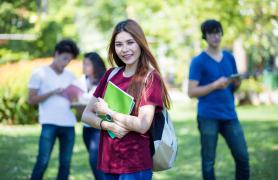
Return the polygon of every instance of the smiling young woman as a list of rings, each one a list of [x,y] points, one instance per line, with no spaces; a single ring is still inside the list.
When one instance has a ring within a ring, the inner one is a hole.
[[[93,97],[83,113],[82,121],[102,130],[99,148],[98,165],[99,169],[103,171],[105,179],[119,179],[123,178],[132,179],[152,179],[152,159],[150,149],[150,138],[149,129],[152,123],[154,113],[162,110],[164,106],[170,108],[170,103],[168,93],[165,85],[160,74],[159,67],[156,60],[150,51],[143,31],[139,25],[133,20],[128,19],[117,24],[113,32],[108,53],[109,61],[113,66],[116,62],[116,66],[123,67],[110,80],[121,89],[134,97],[135,105],[133,112],[129,115],[119,113],[109,109],[108,105],[102,98],[104,94],[108,78],[112,70],[111,68],[105,73],[96,90]],[[114,122],[103,121],[95,114],[110,115]],[[115,134],[117,138],[111,139],[106,130],[110,130]],[[148,76],[147,81],[145,81],[147,74]]]

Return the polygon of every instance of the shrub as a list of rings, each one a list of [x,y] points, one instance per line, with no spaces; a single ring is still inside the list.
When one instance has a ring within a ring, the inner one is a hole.
[[[258,95],[264,91],[264,87],[262,81],[262,77],[260,77],[257,79],[250,77],[249,79],[243,80],[239,90],[238,89],[237,94],[236,92],[239,101],[239,105],[248,104],[258,104]]]

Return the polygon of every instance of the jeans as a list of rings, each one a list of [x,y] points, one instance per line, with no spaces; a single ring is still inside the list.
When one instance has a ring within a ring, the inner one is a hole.
[[[202,170],[203,179],[208,180],[215,180],[214,167],[216,152],[217,143],[218,137],[219,132],[224,138],[231,152],[235,162],[236,170],[236,180],[248,180],[250,172],[249,171],[249,160],[246,142],[244,136],[243,131],[240,124],[238,120],[219,120],[202,118],[198,117],[198,127],[201,137],[200,136],[201,144]]]
[[[149,170],[145,170],[132,173],[120,174],[114,174],[104,173],[104,180],[151,180],[152,178],[152,171],[150,168]]]
[[[70,171],[70,163],[72,155],[75,138],[75,134],[74,127],[64,127],[48,124],[43,124],[41,133],[39,141],[39,147],[37,159],[36,163],[33,169],[32,175],[31,176],[31,180],[38,180],[43,179],[43,175],[48,165],[53,147],[53,146],[57,137],[59,140],[59,168],[57,178],[59,180],[68,179]]]
[[[87,150],[89,154],[89,160],[90,166],[96,180],[101,180],[103,179],[103,175],[102,171],[98,170],[97,169],[97,165],[98,149],[100,138],[100,130],[90,127],[83,127],[83,140],[85,144]]]

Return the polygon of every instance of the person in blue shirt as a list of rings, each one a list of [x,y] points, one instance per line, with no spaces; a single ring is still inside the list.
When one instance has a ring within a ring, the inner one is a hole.
[[[203,179],[208,180],[214,180],[215,178],[214,168],[218,135],[221,134],[224,138],[231,152],[235,162],[236,170],[236,180],[249,180],[249,160],[247,147],[242,128],[239,122],[235,108],[234,101],[234,93],[239,87],[241,82],[240,79],[230,79],[227,77],[238,73],[234,57],[229,52],[221,50],[220,45],[223,34],[222,26],[220,22],[215,20],[207,20],[201,24],[202,38],[207,42],[207,48],[197,56],[193,58],[190,66],[189,75],[188,94],[191,98],[196,97],[198,98],[197,118],[201,144],[202,171]]]

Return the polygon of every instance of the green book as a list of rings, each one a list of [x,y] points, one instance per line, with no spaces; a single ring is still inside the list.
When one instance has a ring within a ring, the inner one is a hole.
[[[104,99],[107,103],[110,109],[117,112],[128,115],[131,113],[135,104],[134,99],[133,97],[121,89],[110,81],[108,83],[104,97]],[[112,139],[116,138],[115,134],[110,131],[108,131],[109,134]],[[105,116],[100,116],[103,120],[109,121],[111,120],[106,119]]]

